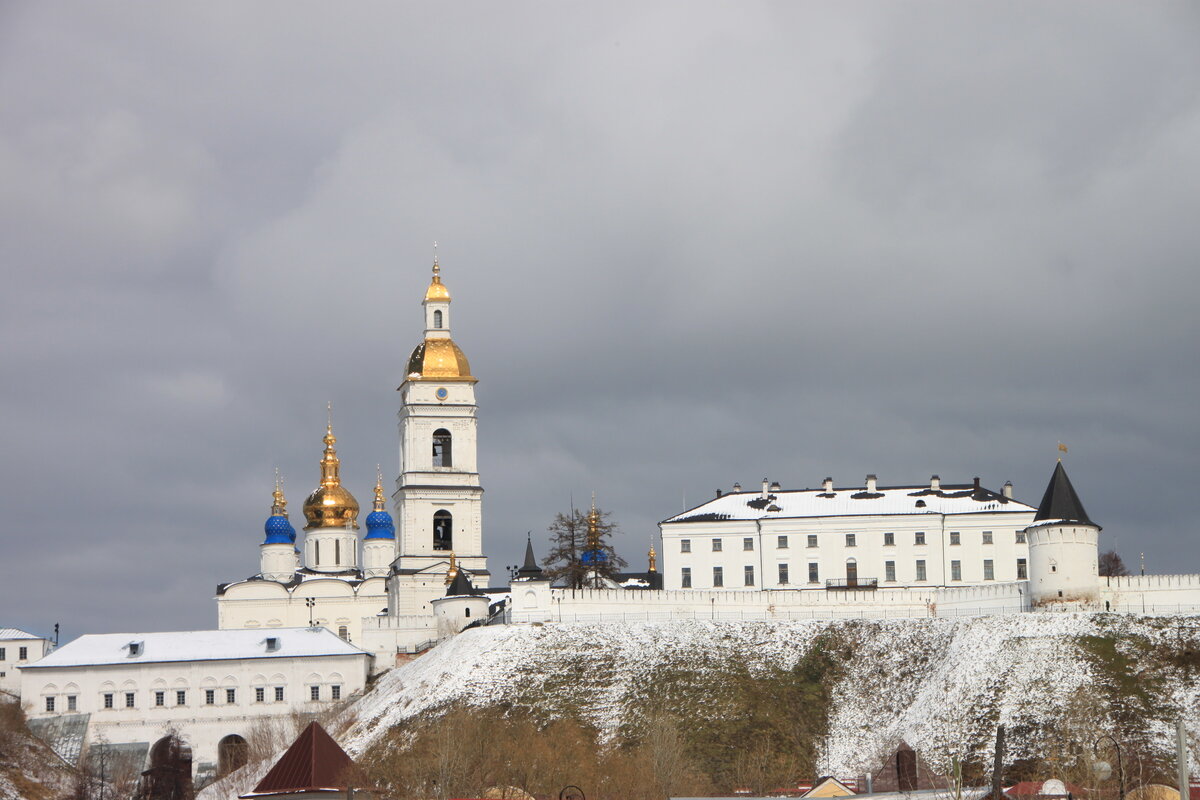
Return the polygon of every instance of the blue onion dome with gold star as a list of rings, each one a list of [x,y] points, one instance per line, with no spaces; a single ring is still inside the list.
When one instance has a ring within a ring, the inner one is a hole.
[[[360,505],[350,492],[340,484],[340,461],[334,448],[336,440],[332,432],[332,425],[330,421],[324,438],[325,450],[321,460],[322,478],[320,486],[309,495],[303,507],[307,529],[326,528],[345,528],[358,529],[357,521]]]
[[[377,483],[375,487],[375,494],[373,510],[366,518],[365,522],[368,532],[364,538],[365,540],[374,539],[395,540],[395,527],[391,516],[385,509],[385,502],[381,472],[377,472]]]
[[[282,483],[277,475],[270,516],[264,526],[265,537],[264,544],[291,544],[295,542],[296,536],[296,531],[288,519],[287,504],[282,487]]]

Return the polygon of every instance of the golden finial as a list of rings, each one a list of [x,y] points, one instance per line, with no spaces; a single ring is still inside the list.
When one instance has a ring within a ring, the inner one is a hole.
[[[434,241],[434,258],[432,270],[433,273],[431,283],[427,291],[425,298],[426,301],[450,301],[450,295],[448,290],[442,282],[440,276],[440,268],[437,253],[437,243]]]
[[[587,541],[589,549],[595,550],[600,547],[599,524],[600,520],[600,516],[597,510],[595,500],[595,494],[593,491],[592,498],[591,509],[587,517]]]
[[[377,464],[377,482],[375,488],[374,511],[385,511],[385,501],[382,480],[381,466]]]
[[[331,401],[328,405],[328,414],[327,431],[323,439],[325,450],[321,461],[322,473],[322,486],[340,486],[340,478],[339,474],[340,462],[334,447],[336,439],[332,431],[332,406]]]
[[[445,585],[449,586],[454,580],[458,573],[458,568],[456,562],[456,557],[454,551],[451,551],[449,567],[445,579]]]
[[[282,479],[278,467],[275,470],[275,486],[273,494],[272,515],[288,517],[287,502],[284,496]]]
[[[657,555],[652,538],[649,553],[648,551],[649,567],[648,571],[651,573],[657,573],[657,562],[656,564]]]

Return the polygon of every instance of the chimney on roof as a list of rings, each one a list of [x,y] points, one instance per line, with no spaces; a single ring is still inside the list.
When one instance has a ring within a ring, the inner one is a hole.
[[[940,490],[940,476],[936,474],[931,476],[930,485],[930,489],[936,491]]]
[[[822,485],[824,493],[833,493],[833,479],[830,477],[825,477],[823,481]]]
[[[1005,498],[1009,499],[1013,499],[1013,485],[1011,481],[1006,481],[1002,489],[1002,494]]]
[[[722,495],[722,491],[719,487],[716,490],[716,498],[720,498]]]
[[[870,474],[866,476],[866,491],[870,493],[875,493],[877,485],[877,476],[874,474]]]
[[[770,491],[775,492],[781,492],[781,484],[776,481],[771,483],[770,487]]]
[[[767,478],[762,479],[762,487],[761,496],[765,501],[768,497],[769,491],[769,482]]]
[[[974,478],[974,489],[978,491],[981,487],[980,486],[980,479],[977,475]]]
[[[736,493],[741,492],[742,488],[740,482],[735,482],[733,486],[733,492]]]

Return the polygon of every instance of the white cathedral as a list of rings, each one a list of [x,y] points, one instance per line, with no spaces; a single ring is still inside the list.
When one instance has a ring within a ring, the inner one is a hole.
[[[482,490],[478,473],[475,384],[467,358],[451,337],[450,296],[436,261],[424,301],[424,340],[413,350],[399,393],[400,473],[391,499],[398,527],[388,509],[380,473],[364,537],[359,540],[359,503],[341,483],[332,421],[325,432],[320,485],[305,499],[303,539],[298,542],[278,480],[255,576],[217,587],[218,623],[222,629],[322,626],[375,655],[377,670],[471,624],[626,620],[954,616],[1046,610],[1175,611],[1200,609],[1200,575],[1101,577],[1098,572],[1099,526],[1091,521],[1059,461],[1038,508],[1015,501],[1010,483],[997,493],[975,484],[943,484],[936,475],[925,485],[880,486],[872,474],[862,486],[838,487],[827,477],[820,489],[788,490],[764,480],[761,491],[729,492],[660,523],[664,564],[660,574],[652,546],[649,571],[581,590],[554,586],[536,565],[531,545],[511,587],[484,593],[490,577],[482,541]]]

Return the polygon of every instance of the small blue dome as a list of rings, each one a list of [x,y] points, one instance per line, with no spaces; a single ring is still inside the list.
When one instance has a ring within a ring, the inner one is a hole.
[[[266,536],[264,544],[289,544],[295,541],[296,533],[290,522],[286,517],[279,515],[273,515],[265,522],[264,529]]]
[[[395,539],[395,533],[394,524],[389,512],[377,510],[371,512],[366,518],[366,525],[368,532],[364,539]]]

